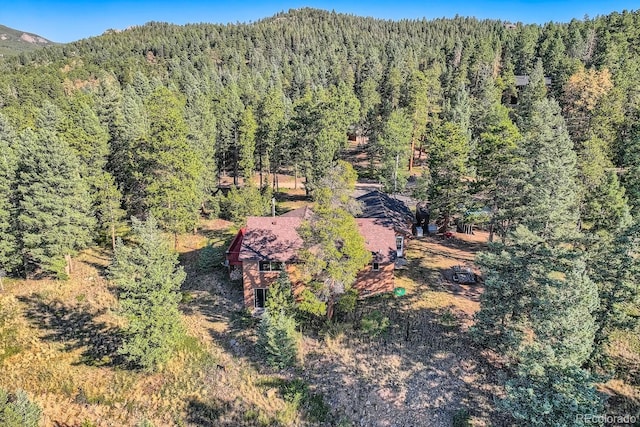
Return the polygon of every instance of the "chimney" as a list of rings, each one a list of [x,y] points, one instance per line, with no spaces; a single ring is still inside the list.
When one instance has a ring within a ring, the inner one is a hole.
[[[272,216],[275,217],[276,215],[276,209],[275,211],[276,205],[276,200],[274,196],[271,201],[272,205]]]

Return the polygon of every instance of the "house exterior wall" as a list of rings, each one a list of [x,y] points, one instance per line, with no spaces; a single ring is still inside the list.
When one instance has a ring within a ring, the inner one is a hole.
[[[248,261],[244,260],[242,265],[244,302],[245,307],[250,308],[254,308],[254,289],[264,288],[268,289],[271,284],[276,281],[280,273],[279,271],[264,272],[259,270],[259,261]],[[301,288],[297,279],[299,275],[295,264],[286,264],[285,268],[293,284],[293,290],[295,296],[300,292]]]
[[[359,272],[353,287],[358,290],[360,297],[372,296],[381,293],[393,291],[395,286],[394,275],[395,264],[392,262],[385,264],[379,264],[379,271],[374,271],[371,264]]]
[[[371,264],[360,272],[353,287],[358,290],[361,297],[364,297],[386,292],[391,292],[394,288],[394,263],[380,264],[378,271],[373,271]],[[243,282],[244,304],[246,308],[254,308],[254,289],[263,288],[268,289],[271,284],[278,278],[280,272],[263,272],[259,271],[259,261],[243,261]],[[295,264],[286,264],[286,270],[293,284],[293,292],[295,296],[299,295],[303,288],[301,281],[299,280],[300,274]]]

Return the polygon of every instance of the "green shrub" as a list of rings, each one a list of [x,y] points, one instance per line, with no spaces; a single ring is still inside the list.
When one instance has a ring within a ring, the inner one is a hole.
[[[9,393],[0,388],[0,425],[4,427],[37,427],[42,413],[40,407],[36,404],[29,401],[28,397],[24,391],[19,390],[15,394]]]
[[[355,288],[351,288],[341,295],[338,300],[336,304],[336,314],[344,316],[354,312],[357,301],[358,296],[358,292]]]
[[[381,312],[376,310],[371,313],[363,317],[360,324],[362,331],[366,334],[372,337],[380,336],[386,333],[388,329],[389,325],[389,321],[388,317],[383,316]]]
[[[306,382],[299,378],[295,378],[285,384],[282,388],[282,395],[284,400],[289,403],[293,403],[297,405],[301,404],[307,397],[308,391],[308,386]]]
[[[322,394],[318,393],[311,393],[307,383],[298,377],[292,380],[284,383],[280,388],[284,400],[297,408],[303,409],[309,421],[316,423],[321,423],[328,422],[330,417],[330,406],[325,402]]]
[[[553,366],[544,367],[534,362],[529,361],[520,367],[516,377],[508,381],[505,386],[506,398],[500,402],[501,409],[512,416],[523,425],[532,426],[546,426],[584,425],[578,417],[601,415],[603,410],[602,397],[594,387],[595,379],[586,371],[577,367],[570,366],[565,368]]]
[[[272,366],[280,368],[284,368],[294,365],[297,355],[299,334],[296,330],[296,323],[293,318],[277,311],[272,313],[267,309],[262,317],[261,321],[258,328],[258,344],[263,352],[268,363]]]
[[[316,294],[309,289],[304,289],[300,295],[300,300],[297,307],[300,312],[304,316],[310,315],[319,317],[320,316],[325,316],[327,308],[326,303],[320,300],[316,295]]]
[[[247,216],[260,216],[268,214],[271,209],[271,202],[272,194],[269,186],[267,191],[262,192],[258,187],[248,185],[240,189],[232,187],[225,197],[220,199],[220,208],[221,216],[236,223],[240,223],[244,222]]]
[[[180,303],[183,304],[187,304],[194,300],[194,295],[189,292],[183,291],[181,292],[181,296]]]
[[[197,266],[199,271],[204,272],[210,272],[221,266],[224,260],[224,249],[221,247],[216,247],[209,243],[203,248],[199,251]]]
[[[321,422],[323,423],[329,421],[330,413],[330,406],[325,402],[322,394],[311,394],[307,400],[307,414],[311,422]]]
[[[441,318],[442,324],[446,326],[456,326],[457,324],[457,319],[453,312],[449,309],[447,309],[442,313]]]
[[[452,423],[453,427],[471,427],[470,416],[469,411],[465,408],[461,408],[455,412]]]

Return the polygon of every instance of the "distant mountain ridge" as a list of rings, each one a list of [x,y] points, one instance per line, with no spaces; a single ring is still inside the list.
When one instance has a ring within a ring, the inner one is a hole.
[[[12,55],[34,50],[44,46],[56,44],[55,43],[43,37],[36,34],[14,29],[0,24],[0,55]]]

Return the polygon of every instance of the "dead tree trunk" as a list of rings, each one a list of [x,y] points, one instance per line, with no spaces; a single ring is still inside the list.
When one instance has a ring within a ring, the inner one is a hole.
[[[413,172],[412,171],[414,164],[414,158],[415,144],[415,140],[413,137],[411,140],[411,148],[409,162],[409,172]]]
[[[65,254],[65,256],[64,256],[66,264],[65,265],[65,272],[67,276],[70,276],[72,272],[72,264],[71,255],[69,254]]]

